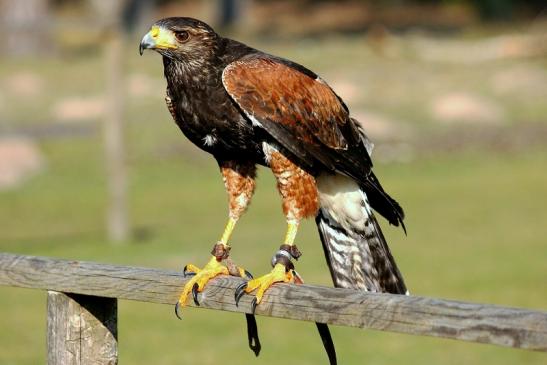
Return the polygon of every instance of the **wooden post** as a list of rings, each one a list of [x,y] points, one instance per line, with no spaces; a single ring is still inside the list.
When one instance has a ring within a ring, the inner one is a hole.
[[[117,300],[113,298],[98,297],[76,294],[68,294],[48,290],[47,311],[47,328],[48,365],[115,365],[118,361],[117,330]]]

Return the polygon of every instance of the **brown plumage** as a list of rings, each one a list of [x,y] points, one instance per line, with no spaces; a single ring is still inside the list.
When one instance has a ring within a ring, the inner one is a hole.
[[[248,57],[234,62],[227,66],[223,73],[223,82],[228,92],[243,110],[254,118],[263,119],[277,123],[291,131],[295,138],[303,142],[317,146],[321,143],[330,148],[337,149],[347,149],[347,143],[340,129],[348,122],[348,111],[328,85],[319,79],[310,77],[284,64],[269,58]]]
[[[240,218],[247,208],[251,201],[256,184],[255,180],[256,174],[256,165],[253,163],[242,163],[235,161],[223,161],[220,165],[221,172],[229,200],[229,216],[236,220]]]
[[[277,187],[282,199],[282,205],[283,211],[288,221],[294,221],[298,222],[303,219],[316,216],[319,208],[318,200],[318,196],[315,178],[292,162],[280,152],[275,151],[271,153],[270,162],[270,167],[277,181]]]

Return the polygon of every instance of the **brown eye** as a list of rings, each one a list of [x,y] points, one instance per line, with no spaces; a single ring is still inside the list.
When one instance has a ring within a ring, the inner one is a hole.
[[[177,31],[175,34],[176,39],[180,42],[184,42],[188,40],[189,36],[189,33],[186,31]]]

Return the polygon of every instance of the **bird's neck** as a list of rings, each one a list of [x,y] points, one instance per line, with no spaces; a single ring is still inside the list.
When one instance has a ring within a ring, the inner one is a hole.
[[[172,96],[177,98],[203,92],[212,87],[217,87],[221,85],[221,68],[215,66],[215,59],[211,58],[191,59],[182,61],[169,58],[164,56],[163,58],[164,68],[164,73]]]

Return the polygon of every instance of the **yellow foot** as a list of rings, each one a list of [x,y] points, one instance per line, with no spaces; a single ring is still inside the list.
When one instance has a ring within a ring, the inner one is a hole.
[[[189,294],[192,293],[195,304],[199,306],[199,302],[197,298],[198,293],[202,291],[207,283],[213,278],[219,275],[229,275],[228,268],[222,264],[214,257],[212,257],[205,267],[201,270],[194,265],[190,264],[184,268],[184,275],[194,275],[186,284],[175,307],[175,313],[179,319],[181,318],[180,313],[181,308],[185,305]]]
[[[256,295],[251,304],[253,314],[254,314],[256,307],[261,301],[264,294],[267,289],[277,282],[293,282],[296,276],[292,269],[287,271],[285,266],[277,263],[270,273],[255,279],[243,283],[236,288],[235,295],[236,307],[244,293],[250,293],[257,289]]]
[[[219,275],[238,275],[244,278],[252,279],[252,275],[247,271],[232,264],[228,259],[231,270],[216,259],[216,257],[212,257],[203,269],[200,269],[193,264],[189,264],[184,267],[183,271],[184,277],[193,276],[186,284],[175,307],[175,313],[179,319],[181,318],[180,311],[185,304],[191,291],[194,302],[199,307],[198,293],[203,291],[206,284],[213,278]]]

